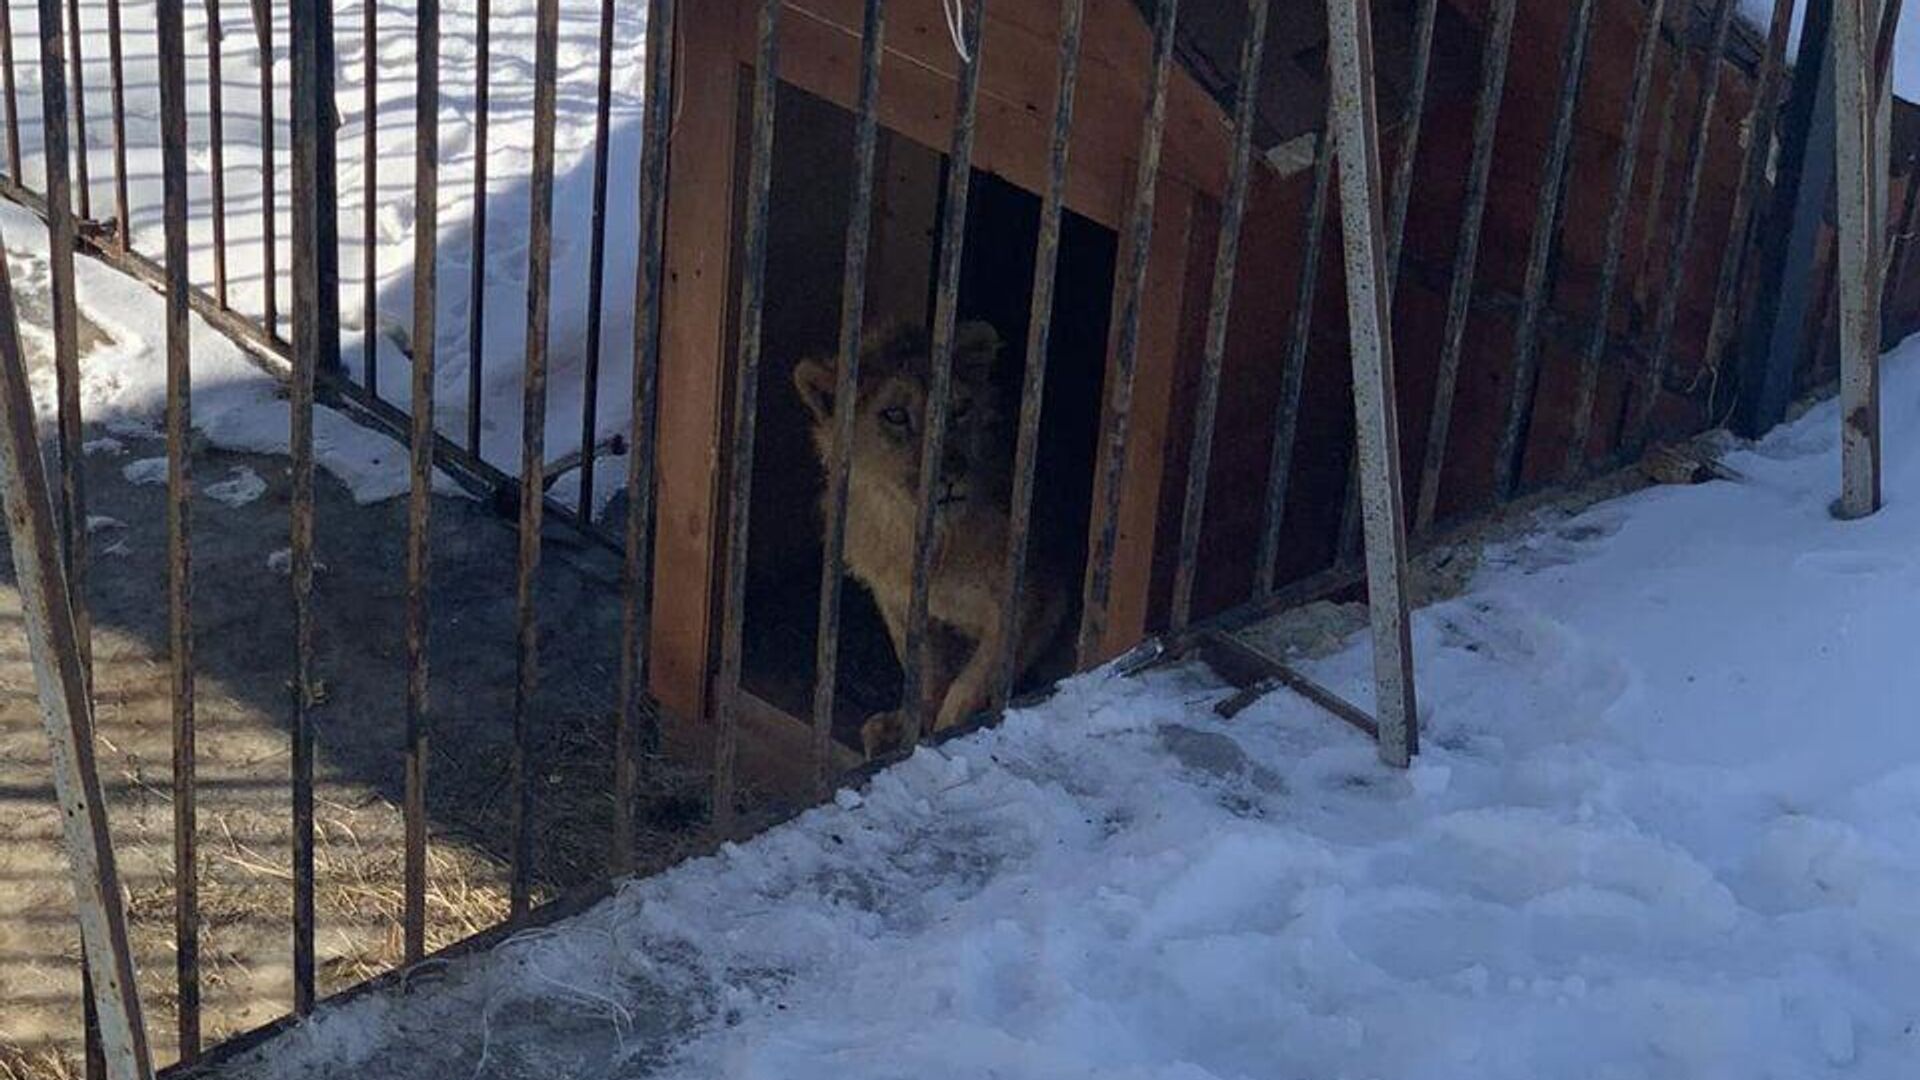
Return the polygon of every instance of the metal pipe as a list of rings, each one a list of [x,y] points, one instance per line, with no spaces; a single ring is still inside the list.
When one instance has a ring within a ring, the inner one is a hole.
[[[724,581],[710,819],[715,835],[729,837],[735,828],[735,783],[752,484],[771,195],[779,62],[778,37],[782,0],[762,0],[758,28],[740,308],[740,325],[731,439],[727,461],[729,478]]]
[[[379,398],[378,360],[380,335],[378,321],[377,272],[378,147],[378,0],[362,0],[363,81],[362,168],[365,175],[362,212],[362,296],[363,382],[371,396]],[[427,57],[416,54],[417,85],[423,87],[429,78],[425,70]],[[426,349],[431,354],[434,343],[412,339],[414,350]],[[415,261],[416,272],[435,273],[436,267]],[[416,15],[421,22],[427,21],[424,6]],[[437,93],[437,71],[431,75]],[[417,126],[426,120],[416,117]],[[416,222],[416,234],[423,227]],[[431,215],[434,209],[422,207]]]
[[[256,36],[260,97],[261,182],[263,245],[263,282],[264,294],[262,322],[269,336],[278,339],[280,335],[277,297],[278,275],[275,153],[272,8],[269,0],[250,0]]]
[[[639,272],[636,285],[630,443],[626,476],[627,512],[622,563],[622,638],[618,712],[616,722],[615,798],[612,868],[617,875],[634,870],[634,813],[639,753],[657,754],[659,738],[647,685],[652,606],[651,571],[658,370],[661,345],[661,299],[664,282],[664,212],[673,105],[676,19],[675,0],[650,0],[645,47],[645,102],[639,197]]]
[[[1627,222],[1631,207],[1632,186],[1660,39],[1666,0],[1649,0],[1647,23],[1639,44],[1621,141],[1621,150],[1616,161],[1601,271],[1592,324],[1581,357],[1572,410],[1572,426],[1562,471],[1562,480],[1571,481],[1584,470],[1594,414],[1600,365],[1607,344],[1611,310],[1621,267]]]
[[[121,0],[106,0],[108,28],[111,125],[114,139],[114,181],[116,241],[123,249],[129,245],[131,224],[128,186]]]
[[[427,842],[426,800],[430,754],[429,671],[432,476],[434,453],[434,373],[437,355],[440,59],[440,0],[420,0],[416,16],[416,60],[414,276],[409,438],[410,468],[406,570],[406,656],[403,943],[405,962],[414,963],[424,957],[426,936]],[[370,367],[367,389],[376,387]],[[369,271],[372,247],[369,233]]]
[[[1324,132],[1317,139],[1312,184],[1303,233],[1303,266],[1298,280],[1287,356],[1282,370],[1281,385],[1273,425],[1274,437],[1270,452],[1262,533],[1255,576],[1255,595],[1263,599],[1274,594],[1280,543],[1297,441],[1299,407],[1302,395],[1319,267],[1322,256],[1333,169],[1333,138]]]
[[[853,187],[844,249],[834,405],[834,434],[825,500],[825,534],[818,606],[811,746],[816,797],[826,798],[833,782],[831,743],[837,684],[842,579],[845,573],[845,541],[852,449],[864,320],[878,140],[878,107],[885,27],[884,0],[866,0],[864,7],[860,77],[856,115]]]
[[[1842,420],[1841,493],[1835,514],[1852,520],[1876,513],[1881,503],[1880,409],[1877,264],[1874,151],[1878,95],[1872,92],[1877,78],[1868,61],[1867,21],[1861,0],[1836,0],[1833,6],[1833,57],[1836,126],[1836,255],[1841,364],[1840,403]]]
[[[1383,224],[1369,0],[1330,0],[1328,6],[1335,137],[1340,157],[1340,189],[1358,445],[1366,543],[1367,580],[1374,655],[1375,693],[1380,757],[1391,766],[1406,767],[1420,748],[1409,617],[1407,540],[1399,470],[1399,450]]]
[[[1097,526],[1092,541],[1084,589],[1077,655],[1081,668],[1095,666],[1105,631],[1118,538],[1125,457],[1131,431],[1130,418],[1152,233],[1159,166],[1168,107],[1168,90],[1173,61],[1178,0],[1160,0],[1155,15],[1150,91],[1143,123],[1125,245],[1127,260],[1121,271],[1119,289],[1121,304],[1108,393],[1107,416],[1099,446],[1100,473],[1095,483],[1103,504],[1095,508]]]
[[[1502,103],[1517,0],[1494,0],[1489,31],[1483,47],[1482,76],[1472,140],[1472,150],[1441,351],[1427,436],[1413,527],[1416,534],[1429,531],[1436,513],[1474,279],[1500,111]]]
[[[1670,347],[1696,223],[1700,191],[1720,81],[1718,68],[1730,33],[1735,5],[1734,0],[1718,0],[1711,44],[1702,68],[1703,89],[1688,151],[1688,163],[1676,235],[1672,243],[1665,285],[1661,294],[1651,354],[1632,409],[1624,446],[1633,457],[1645,446],[1668,367]]]
[[[1012,697],[1018,665],[1021,599],[1024,594],[1038,457],[1039,430],[1043,412],[1061,238],[1077,84],[1084,32],[1085,0],[1061,0],[1056,93],[1049,146],[1047,185],[1043,198],[1035,258],[1012,489],[999,647],[991,704],[995,711],[1004,711]]]
[[[516,600],[516,676],[513,715],[512,787],[510,911],[516,921],[530,911],[535,822],[532,774],[535,739],[532,711],[538,676],[536,578],[541,551],[545,433],[551,275],[559,0],[538,0],[535,37],[533,166],[529,184],[530,202],[528,316],[525,359]]]
[[[1241,233],[1251,174],[1253,131],[1264,52],[1269,6],[1268,0],[1248,0],[1247,30],[1242,43],[1239,90],[1235,119],[1235,143],[1219,234],[1210,298],[1202,373],[1193,419],[1192,441],[1178,547],[1170,629],[1181,632],[1191,619],[1220,385],[1232,303]]]
[[[191,495],[191,338],[188,303],[189,276],[185,43],[183,0],[156,0],[161,108],[164,253],[167,287],[165,298],[166,404],[169,655],[173,749],[172,770],[175,906],[175,969],[178,1000],[177,1025],[181,1061],[192,1063],[201,1047],[201,1005],[197,833],[195,655],[192,624]]]
[[[1562,79],[1552,138],[1541,168],[1539,203],[1533,227],[1522,293],[1523,303],[1515,334],[1515,351],[1510,396],[1494,460],[1496,500],[1509,502],[1520,483],[1540,370],[1540,322],[1553,294],[1554,269],[1566,212],[1566,192],[1570,178],[1574,124],[1584,83],[1586,53],[1596,0],[1577,0],[1563,48]]]
[[[583,520],[591,521],[593,515],[597,423],[605,269],[605,226],[610,145],[610,121],[613,64],[614,0],[600,0],[598,71],[595,116],[586,335],[580,444],[581,448],[578,513]]]
[[[208,144],[210,156],[211,216],[214,269],[214,294],[220,307],[227,308],[229,301],[223,99],[223,32],[219,0],[206,0],[209,75],[207,84],[209,115]]]

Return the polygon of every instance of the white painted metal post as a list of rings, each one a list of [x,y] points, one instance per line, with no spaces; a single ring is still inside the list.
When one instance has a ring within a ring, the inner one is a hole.
[[[1376,702],[1380,755],[1387,763],[1404,768],[1418,751],[1418,724],[1408,608],[1406,536],[1391,344],[1371,28],[1369,0],[1328,0],[1333,114],[1345,259],[1367,577],[1375,658]]]
[[[1832,48],[1835,89],[1836,214],[1841,370],[1842,448],[1842,488],[1837,515],[1849,519],[1872,515],[1880,506],[1879,300],[1878,277],[1880,239],[1877,232],[1874,123],[1878,113],[1868,37],[1867,0],[1833,0]]]
[[[153,1075],[127,933],[107,815],[93,751],[91,704],[66,577],[57,545],[50,492],[42,463],[6,261],[0,257],[0,488],[42,718],[51,742],[51,757],[86,957],[98,1008],[100,1037],[109,1076],[116,1080],[149,1080]]]

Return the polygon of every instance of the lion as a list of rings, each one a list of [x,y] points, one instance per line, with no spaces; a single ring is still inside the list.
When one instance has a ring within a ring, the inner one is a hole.
[[[944,731],[988,707],[1002,649],[1013,453],[1013,435],[1001,412],[990,373],[1003,345],[994,328],[982,322],[967,322],[957,328],[944,450],[937,476],[928,637],[922,677],[928,703],[937,703],[931,730]],[[896,325],[869,331],[863,339],[856,397],[845,549],[847,571],[870,591],[884,620],[897,658],[904,663],[930,363],[927,334],[915,325]],[[1069,578],[1054,555],[1043,548],[1031,554],[1020,602],[1019,637],[1015,650],[1016,678],[1026,675],[1054,641],[1068,610]],[[811,417],[812,440],[823,470],[830,467],[834,437],[836,363],[827,358],[802,360],[793,371],[794,386]],[[869,718],[861,731],[869,759],[899,748],[912,702]]]

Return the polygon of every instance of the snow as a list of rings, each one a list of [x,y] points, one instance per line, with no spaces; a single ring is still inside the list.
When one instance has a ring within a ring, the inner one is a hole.
[[[370,327],[378,347],[379,394],[395,403],[408,403],[416,202],[414,190],[415,5],[379,3],[375,228],[377,316],[369,319],[363,303],[366,197],[363,5],[350,0],[336,11],[341,304],[344,363],[359,378]],[[482,453],[509,474],[520,470],[522,360],[526,351],[529,199],[525,182],[532,169],[534,0],[500,0],[491,6],[492,40]],[[561,5],[547,453],[553,461],[579,450],[584,379],[596,67],[600,46],[597,4]],[[468,299],[471,280],[476,63],[475,0],[449,0],[441,5],[439,260],[435,384],[437,426],[464,443],[468,409]],[[615,4],[608,215],[605,222],[606,274],[597,442],[628,428],[634,283],[637,264],[637,189],[645,4]],[[230,291],[232,307],[259,318],[264,314],[265,270],[260,179],[263,146],[255,39],[248,5],[228,1],[220,6],[224,35],[222,64]],[[157,55],[153,4],[129,0],[124,9],[131,218],[135,249],[157,256],[163,249]],[[187,4],[191,278],[211,291],[214,271],[206,4]],[[83,6],[93,212],[104,219],[113,215],[111,98],[103,8]],[[274,10],[277,270],[280,331],[290,333],[291,183],[286,4]],[[37,11],[27,4],[14,13],[25,175],[36,190],[43,184]],[[372,496],[405,490],[369,477],[350,481]],[[595,498],[603,506],[618,478]]]
[[[1284,692],[1225,722],[1209,708],[1229,692],[1200,668],[1088,675],[1000,727],[918,755],[783,828],[621,890],[589,913],[450,966],[403,996],[371,996],[325,1011],[230,1071],[251,1076],[635,1076],[769,1078],[1148,1077],[1193,1080],[1257,1077],[1555,1078],[1907,1076],[1920,1045],[1920,668],[1910,657],[1920,633],[1920,338],[1887,361],[1887,509],[1859,523],[1832,519],[1839,421],[1832,401],[1729,459],[1745,481],[1653,490],[1557,519],[1491,551],[1467,592],[1418,612],[1415,627],[1426,744],[1412,771],[1388,770],[1359,735]],[[1370,652],[1363,636],[1307,667],[1355,700],[1369,699]]]

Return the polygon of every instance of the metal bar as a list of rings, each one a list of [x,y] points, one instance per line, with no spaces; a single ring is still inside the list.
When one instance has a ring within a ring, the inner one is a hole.
[[[1263,599],[1274,594],[1278,557],[1297,440],[1299,406],[1302,394],[1319,267],[1322,255],[1333,168],[1333,139],[1324,133],[1317,138],[1311,193],[1302,235],[1303,266],[1297,284],[1288,352],[1282,371],[1281,386],[1272,426],[1274,437],[1270,453],[1262,533],[1255,576],[1255,595]]]
[[[219,0],[206,0],[209,74],[207,86],[209,113],[208,145],[210,154],[211,216],[214,269],[214,294],[223,309],[229,302],[223,106],[223,32]]]
[[[1688,163],[1676,235],[1672,242],[1665,285],[1661,293],[1653,344],[1643,380],[1639,385],[1625,442],[1627,452],[1635,456],[1646,444],[1668,366],[1670,347],[1696,223],[1700,192],[1720,82],[1719,67],[1731,29],[1735,5],[1734,0],[1718,0],[1712,40],[1702,68],[1702,92],[1688,153]]]
[[[853,187],[845,242],[833,415],[834,435],[825,502],[825,534],[817,620],[812,753],[816,796],[824,798],[830,793],[833,776],[831,746],[837,684],[841,596],[845,565],[845,539],[860,360],[861,356],[878,138],[878,100],[885,28],[884,0],[865,0],[862,30],[861,74],[857,105]]]
[[[363,16],[363,135],[362,165],[365,177],[362,213],[362,290],[363,382],[371,396],[379,397],[378,363],[379,343],[376,239],[378,200],[378,49],[377,0],[362,0]],[[415,337],[410,341],[414,350],[432,353],[434,343]],[[417,72],[417,85],[424,87],[430,76],[435,85],[437,107],[437,70],[430,75],[423,71]],[[416,272],[435,273],[432,264],[415,261]],[[428,58],[416,54],[416,65],[424,69]],[[421,22],[427,21],[424,6],[416,15]],[[417,125],[425,125],[425,116],[416,119]],[[437,146],[432,153],[437,163]]]
[[[1672,44],[1673,66],[1662,103],[1649,189],[1645,204],[1645,219],[1633,287],[1633,302],[1637,308],[1645,306],[1649,268],[1654,265],[1653,244],[1660,231],[1677,109],[1685,73],[1685,48],[1676,36]]]
[[[1717,373],[1730,335],[1739,321],[1742,274],[1749,254],[1752,212],[1762,194],[1769,169],[1777,107],[1777,92],[1795,0],[1775,0],[1768,36],[1744,126],[1747,136],[1740,169],[1740,179],[1730,217],[1717,283],[1703,363]]]
[[[609,143],[613,64],[614,0],[600,0],[598,71],[596,102],[587,307],[586,352],[582,378],[583,382],[578,514],[589,522],[593,515],[597,424],[605,268],[605,226],[610,147]]]
[[[1441,354],[1435,384],[1433,409],[1430,417],[1413,528],[1416,533],[1424,533],[1431,527],[1437,508],[1477,260],[1515,17],[1516,0],[1494,0],[1489,31],[1483,47],[1482,76],[1472,140],[1472,157],[1467,178]]]
[[[14,59],[14,39],[11,15],[11,0],[0,0],[0,109],[4,110],[4,126],[7,143],[7,157],[8,177],[16,184],[24,183],[22,172],[18,107],[17,78]]]
[[[290,542],[294,624],[293,733],[294,1008],[297,1015],[310,1014],[315,1000],[314,823],[313,811],[315,682],[313,669],[314,389],[317,370],[336,367],[339,355],[336,176],[334,166],[332,18],[329,0],[293,0],[291,11],[291,118],[293,129],[293,368],[289,395],[292,472]]]
[[[1872,92],[1876,74],[1868,64],[1867,18],[1863,0],[1834,0],[1832,41],[1836,115],[1836,221],[1841,365],[1842,483],[1836,514],[1846,520],[1868,516],[1879,510],[1881,494],[1880,415],[1878,357],[1877,237],[1875,226],[1873,151],[1879,98]]]
[[[123,248],[129,245],[131,227],[127,167],[127,152],[121,0],[106,0],[109,44],[109,67],[111,122],[114,140],[114,188],[117,243]]]
[[[0,484],[41,715],[50,740],[53,775],[76,897],[87,972],[97,1007],[107,1075],[117,1080],[150,1080],[153,1073],[131,953],[104,796],[95,760],[85,631],[76,621],[68,581],[61,565],[50,491],[42,467],[26,364],[19,337],[12,286],[5,259],[0,259]]]
[[[66,44],[70,52],[69,66],[73,85],[70,103],[71,121],[73,125],[73,174],[76,191],[79,217],[84,220],[92,220],[90,180],[90,148],[86,129],[87,111],[80,0],[68,0],[67,9],[69,24]]]
[[[431,726],[428,710],[430,609],[430,520],[434,447],[434,371],[437,352],[438,257],[440,0],[419,0],[416,16],[416,146],[414,202],[416,206],[410,406],[410,479],[406,567],[406,662],[403,947],[406,963],[418,962],[425,954],[427,866],[426,798]],[[367,388],[376,389],[370,366]],[[372,247],[369,233],[369,271]]]
[[[1077,654],[1081,667],[1093,667],[1104,634],[1117,544],[1126,448],[1130,437],[1130,419],[1160,159],[1168,107],[1168,89],[1174,53],[1178,0],[1163,0],[1157,7],[1154,28],[1150,93],[1143,122],[1125,244],[1127,261],[1120,271],[1121,304],[1108,393],[1107,420],[1099,444],[1100,473],[1095,484],[1103,503],[1094,510],[1097,527],[1092,543],[1084,588]]]
[[[655,458],[657,434],[657,384],[661,343],[661,301],[664,273],[664,213],[673,106],[676,0],[650,0],[645,36],[645,98],[639,197],[639,269],[636,285],[630,441],[626,477],[627,515],[622,563],[622,635],[615,771],[616,807],[613,832],[612,871],[621,875],[634,870],[634,813],[639,753],[657,754],[660,732],[653,722],[647,683],[652,606],[651,569]]]
[[[903,670],[904,747],[910,752],[928,728],[929,703],[926,678],[937,485],[944,453],[956,339],[959,292],[964,253],[977,119],[985,0],[974,0],[967,15],[947,171],[930,359],[929,383],[924,404],[924,426],[919,473],[909,603],[901,661]]]
[[[532,774],[535,736],[532,713],[538,671],[535,579],[540,558],[543,500],[540,478],[544,469],[551,270],[559,0],[539,0],[536,8],[533,167],[529,185],[530,201],[528,317],[524,370],[524,398],[516,604],[516,670],[512,764],[512,854],[510,905],[512,918],[521,919],[530,911],[535,819]]]
[[[1575,120],[1584,83],[1586,53],[1596,0],[1578,0],[1570,20],[1562,60],[1562,79],[1552,139],[1542,164],[1539,196],[1522,291],[1523,304],[1516,330],[1511,392],[1495,458],[1495,489],[1498,502],[1509,502],[1520,482],[1540,369],[1540,322],[1553,294],[1552,265],[1558,255],[1565,212]]]
[[[1397,284],[1404,243],[1405,227],[1424,116],[1424,105],[1428,88],[1433,34],[1438,5],[1437,0],[1418,0],[1414,21],[1413,64],[1405,118],[1397,148],[1387,221],[1387,268],[1388,294],[1390,299]]]
[[[1636,167],[1658,49],[1666,0],[1650,0],[1646,27],[1640,40],[1621,139],[1621,150],[1616,161],[1603,258],[1593,320],[1582,354],[1572,410],[1572,426],[1562,471],[1563,479],[1571,481],[1584,470],[1594,414],[1600,366],[1607,344],[1611,310],[1619,276]]]
[[[746,229],[740,303],[740,323],[731,440],[727,465],[729,479],[718,693],[710,818],[716,836],[730,836],[734,828],[734,800],[752,482],[770,210],[778,75],[778,34],[782,0],[762,0],[759,16],[753,99],[753,120],[746,200]]]
[[[1334,132],[1340,158],[1340,193],[1364,518],[1369,605],[1374,649],[1375,692],[1380,756],[1391,766],[1406,767],[1420,747],[1409,619],[1407,546],[1401,483],[1383,227],[1369,0],[1330,0],[1328,5]],[[1506,26],[1511,27],[1511,2],[1507,3]]]
[[[1273,689],[1284,687],[1374,740],[1379,739],[1379,725],[1372,716],[1316,680],[1232,634],[1220,631],[1208,631],[1199,635],[1195,647],[1207,664],[1241,689],[1240,693],[1215,706],[1216,713],[1229,720]]]
[[[201,1048],[196,762],[194,637],[192,628],[191,495],[191,343],[188,301],[189,277],[185,41],[183,0],[156,0],[161,107],[164,257],[168,287],[165,295],[167,391],[166,407],[169,652],[173,746],[172,773],[174,851],[177,1029],[181,1062],[192,1063]]]
[[[1191,620],[1221,378],[1236,275],[1237,259],[1251,173],[1253,132],[1269,11],[1269,0],[1248,0],[1247,29],[1243,38],[1233,154],[1226,197],[1222,213],[1210,299],[1201,382],[1194,411],[1192,441],[1181,524],[1171,615],[1171,629],[1178,633]]]
[[[476,459],[481,459],[484,348],[488,204],[487,168],[490,101],[490,46],[491,0],[476,0],[476,45],[475,62],[473,207],[472,211],[468,322],[468,406],[466,450]]]
[[[280,337],[277,297],[278,280],[274,106],[272,6],[269,0],[250,0],[256,35],[260,98],[261,184],[263,244],[263,279],[264,297],[262,322],[269,336],[276,339]]]
[[[1038,465],[1039,430],[1043,412],[1066,191],[1074,110],[1085,20],[1085,0],[1061,0],[1056,93],[1049,146],[1047,186],[1043,198],[1036,249],[1014,470],[998,656],[990,706],[996,711],[1004,710],[1011,700],[1018,669],[1021,598],[1025,591],[1027,551],[1033,513],[1033,495]]]

